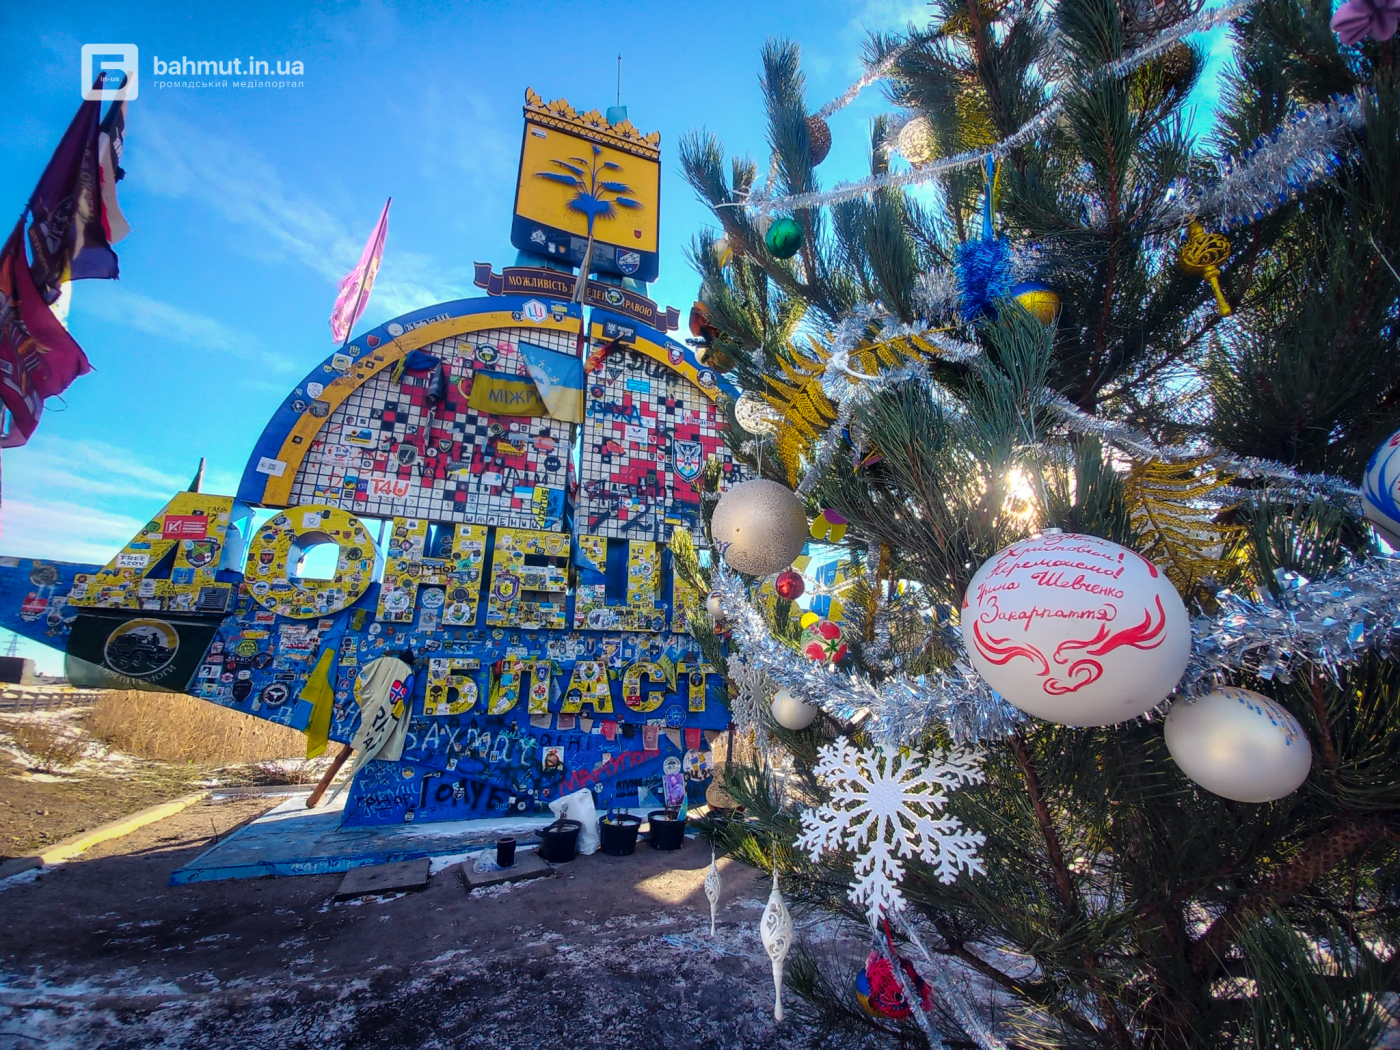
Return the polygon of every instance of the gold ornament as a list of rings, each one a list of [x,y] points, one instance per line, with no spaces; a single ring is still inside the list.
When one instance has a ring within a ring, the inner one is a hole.
[[[1210,495],[1232,484],[1235,478],[1213,466],[1205,457],[1170,464],[1157,459],[1133,465],[1125,481],[1125,497],[1133,525],[1140,535],[1139,548],[1144,557],[1161,567],[1180,594],[1189,596],[1200,590],[1208,580],[1228,580],[1233,568],[1225,553],[1244,531],[1242,527],[1217,522]]]
[[[1054,323],[1060,311],[1061,301],[1057,292],[1045,285],[1038,282],[1022,282],[1011,289],[1011,296],[1041,323],[1048,326]]]
[[[933,126],[927,117],[918,116],[905,123],[899,132],[897,139],[897,149],[911,165],[917,166],[931,162],[936,156],[936,138]]]
[[[1219,266],[1229,258],[1231,250],[1230,242],[1223,234],[1207,232],[1199,221],[1192,219],[1188,226],[1188,237],[1179,254],[1179,266],[1186,273],[1206,279],[1212,288],[1221,316],[1229,316],[1233,311],[1224,296],[1219,281]]]

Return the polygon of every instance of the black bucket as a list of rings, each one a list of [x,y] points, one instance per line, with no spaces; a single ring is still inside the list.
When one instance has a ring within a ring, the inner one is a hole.
[[[578,835],[582,828],[581,821],[561,819],[541,830],[540,835],[539,857],[549,863],[562,863],[572,861],[576,856]]]
[[[498,840],[496,848],[497,856],[496,864],[503,869],[507,869],[513,867],[517,842],[513,836],[506,836]]]
[[[678,816],[674,811],[661,810],[649,812],[648,817],[650,825],[650,843],[653,849],[668,851],[678,850],[683,846],[685,838],[686,821]]]
[[[601,838],[601,852],[611,856],[627,856],[634,854],[639,828],[642,821],[640,817],[629,813],[617,813],[601,820],[599,826]]]

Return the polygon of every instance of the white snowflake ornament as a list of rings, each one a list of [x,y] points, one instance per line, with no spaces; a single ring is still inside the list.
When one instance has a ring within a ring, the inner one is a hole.
[[[843,737],[819,751],[815,772],[832,793],[829,801],[802,814],[803,831],[796,843],[816,864],[824,851],[845,848],[856,854],[850,899],[866,908],[872,924],[878,921],[882,913],[897,914],[905,904],[899,887],[904,871],[900,858],[918,858],[935,867],[941,882],[950,884],[964,871],[979,873],[984,870],[975,850],[986,841],[982,833],[965,828],[957,817],[938,817],[945,803],[947,791],[984,780],[980,754],[970,749],[955,749],[933,757],[907,750],[882,746],[862,752]]]

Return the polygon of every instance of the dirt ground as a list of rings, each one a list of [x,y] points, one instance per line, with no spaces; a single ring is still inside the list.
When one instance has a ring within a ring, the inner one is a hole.
[[[0,750],[0,861],[41,851],[58,842],[144,808],[197,791],[206,774],[199,767],[166,767],[124,777],[94,776],[57,777],[35,774]]]
[[[773,1024],[771,971],[756,932],[767,885],[754,870],[720,860],[724,883],[716,937],[708,937],[709,909],[701,887],[710,853],[695,839],[670,855],[641,847],[633,857],[583,856],[549,878],[468,893],[455,865],[435,874],[425,891],[335,903],[340,875],[232,881],[168,887],[169,874],[213,842],[272,806],[276,799],[206,801],[0,893],[0,1050],[46,1048],[317,1050],[348,1048],[646,1048],[795,1047],[818,1045],[798,1023]]]

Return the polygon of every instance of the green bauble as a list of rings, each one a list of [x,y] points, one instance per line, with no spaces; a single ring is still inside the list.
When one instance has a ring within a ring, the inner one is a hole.
[[[768,230],[765,239],[767,249],[775,258],[786,259],[795,255],[801,246],[803,238],[802,229],[796,221],[787,216],[774,221]]]

